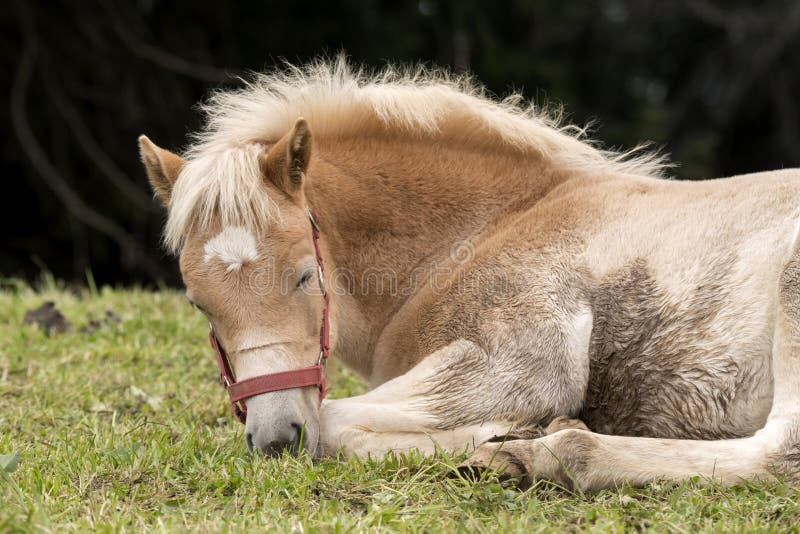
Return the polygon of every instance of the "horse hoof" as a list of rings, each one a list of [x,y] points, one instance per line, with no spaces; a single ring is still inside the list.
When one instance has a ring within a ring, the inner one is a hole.
[[[468,459],[457,466],[458,471],[463,477],[473,481],[481,480],[488,474],[495,475],[499,481],[511,481],[521,487],[527,487],[529,483],[526,469],[523,463],[501,443],[487,443],[477,448]]]
[[[546,435],[544,428],[538,425],[531,425],[514,428],[504,435],[500,435],[494,436],[486,441],[490,443],[501,443],[509,441],[537,439]]]
[[[548,425],[544,432],[546,436],[562,430],[569,429],[575,429],[589,431],[589,429],[583,422],[578,419],[574,419],[564,416],[559,416],[552,420]]]

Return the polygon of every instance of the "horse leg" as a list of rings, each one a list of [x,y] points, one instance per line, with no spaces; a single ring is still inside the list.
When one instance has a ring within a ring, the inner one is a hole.
[[[494,436],[487,441],[490,442],[501,442],[515,440],[534,439],[555,433],[563,429],[573,428],[585,430],[590,430],[582,421],[564,416],[558,416],[551,421],[545,428],[540,425],[517,426],[506,434]]]
[[[796,247],[780,278],[772,356],[773,386],[773,405],[764,427],[751,437],[716,441],[678,440],[602,435],[579,429],[566,429],[538,439],[484,444],[477,449],[466,463],[468,467],[504,470],[507,476],[520,477],[529,482],[533,479],[544,479],[585,490],[597,490],[625,483],[640,486],[659,479],[679,480],[698,475],[704,480],[720,482],[729,485],[748,479],[770,478],[774,473],[800,484],[800,252]]]
[[[439,419],[430,411],[426,398],[429,388],[428,382],[436,375],[440,367],[461,356],[470,357],[471,343],[458,341],[434,353],[403,375],[389,381],[363,395],[348,398],[323,401],[320,418],[321,430],[320,444],[322,454],[332,454],[342,450],[349,455],[364,456],[392,451],[406,451],[417,449],[426,454],[433,453],[437,447],[449,450],[463,450],[469,446],[473,448],[493,437],[505,435],[516,426],[512,421],[492,421],[451,428],[442,428]]]
[[[321,428],[320,449],[323,454],[331,454],[341,450],[348,454],[360,456],[418,449],[424,453],[432,453],[438,448],[461,452],[492,439],[501,440],[527,438],[543,435],[539,423],[548,421],[560,413],[574,413],[579,406],[581,384],[576,382],[573,372],[565,373],[563,389],[548,383],[547,387],[531,388],[530,397],[520,398],[513,388],[506,388],[508,395],[503,397],[503,377],[492,374],[506,372],[518,376],[518,367],[510,363],[508,368],[503,367],[501,355],[489,355],[474,343],[460,339],[428,356],[405,374],[391,380],[361,396],[327,401],[322,406],[320,420]],[[450,378],[443,381],[446,371],[457,365],[472,367],[483,365],[477,378],[468,372],[458,375],[463,383],[457,384]],[[582,344],[566,344],[580,351],[585,349]],[[507,402],[516,402],[515,406],[509,406]]]
[[[588,431],[588,427],[583,422],[578,419],[574,419],[563,416],[559,416],[552,420],[547,426],[544,431],[544,435],[550,435],[562,430],[571,429],[576,429]]]

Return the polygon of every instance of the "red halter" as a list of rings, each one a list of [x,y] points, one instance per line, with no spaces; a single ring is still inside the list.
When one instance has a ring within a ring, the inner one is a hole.
[[[329,296],[325,288],[323,262],[319,245],[320,230],[314,216],[309,209],[308,214],[312,229],[312,236],[318,269],[318,278],[324,301],[322,321],[320,332],[320,351],[317,365],[293,370],[256,376],[237,382],[232,371],[227,355],[214,335],[213,330],[208,331],[210,343],[215,352],[220,372],[220,382],[228,392],[234,413],[243,424],[246,420],[247,410],[244,399],[268,392],[312,386],[319,387],[319,397],[320,403],[326,394],[324,370],[330,351],[329,340],[330,331],[329,316]]]

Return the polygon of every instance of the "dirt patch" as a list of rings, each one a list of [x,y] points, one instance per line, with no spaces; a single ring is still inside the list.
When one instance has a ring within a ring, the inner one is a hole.
[[[121,322],[121,318],[112,310],[106,310],[103,319],[92,319],[85,325],[80,328],[78,332],[85,333],[92,333],[98,330],[104,326],[109,326]]]
[[[58,333],[63,333],[71,329],[72,325],[56,307],[53,301],[47,301],[39,307],[35,309],[29,310],[25,313],[24,320],[25,324],[33,324],[43,329],[47,334]],[[109,309],[103,315],[101,319],[95,319],[90,316],[88,322],[79,328],[77,332],[91,334],[104,327],[114,325],[121,322],[121,318],[114,311]]]
[[[37,308],[26,312],[24,318],[25,324],[34,324],[45,330],[46,333],[61,333],[65,332],[71,328],[71,324],[55,306],[54,301],[47,301]]]

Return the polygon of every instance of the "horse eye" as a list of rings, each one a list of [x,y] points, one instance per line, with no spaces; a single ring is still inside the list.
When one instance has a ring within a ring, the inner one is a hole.
[[[195,309],[207,316],[209,315],[207,311],[205,309],[198,305],[194,302],[190,300],[189,299],[189,304]]]
[[[296,284],[296,288],[300,288],[302,286],[306,285],[310,280],[312,275],[312,271],[307,271],[303,273],[303,274]]]

